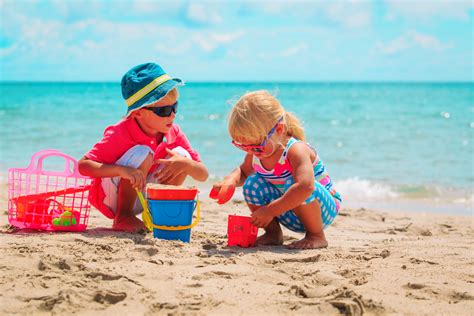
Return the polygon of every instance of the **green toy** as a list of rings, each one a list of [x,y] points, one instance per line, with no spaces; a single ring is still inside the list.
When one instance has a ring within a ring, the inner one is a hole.
[[[77,223],[77,221],[74,215],[69,211],[64,211],[59,217],[55,218],[52,220],[52,224],[55,226],[69,226],[76,225]]]

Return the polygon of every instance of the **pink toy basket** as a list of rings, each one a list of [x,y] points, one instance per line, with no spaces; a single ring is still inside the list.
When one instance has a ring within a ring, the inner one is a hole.
[[[80,175],[77,162],[74,158],[57,150],[48,149],[37,152],[33,155],[27,168],[13,168],[8,170],[8,218],[11,225],[24,229],[34,229],[50,231],[84,231],[87,227],[90,210],[90,204],[88,200],[91,178]],[[54,157],[65,158],[65,171],[55,171],[43,170],[43,160],[48,157]]]

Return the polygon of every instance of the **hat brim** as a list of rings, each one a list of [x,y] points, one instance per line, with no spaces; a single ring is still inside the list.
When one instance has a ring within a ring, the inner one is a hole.
[[[127,116],[134,111],[148,105],[156,102],[160,100],[166,96],[170,91],[178,86],[183,86],[184,82],[178,78],[174,78],[167,81],[162,84],[150,92],[132,105],[128,107]]]

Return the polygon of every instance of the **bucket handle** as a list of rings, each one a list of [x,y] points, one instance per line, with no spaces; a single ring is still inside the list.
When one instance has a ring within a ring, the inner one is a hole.
[[[171,231],[176,231],[190,229],[194,227],[199,223],[200,219],[200,201],[198,200],[197,199],[194,210],[195,209],[197,208],[197,212],[195,220],[189,225],[183,226],[166,226],[156,225],[152,223],[151,224],[152,227],[157,229]]]
[[[136,189],[137,195],[144,210],[142,214],[142,218],[145,225],[150,232],[154,229],[153,228],[170,231],[176,231],[190,229],[194,227],[199,223],[200,219],[200,203],[199,199],[196,201],[194,209],[198,208],[195,220],[189,225],[183,226],[165,226],[157,225],[153,224],[151,216],[148,205],[143,196],[142,192]]]

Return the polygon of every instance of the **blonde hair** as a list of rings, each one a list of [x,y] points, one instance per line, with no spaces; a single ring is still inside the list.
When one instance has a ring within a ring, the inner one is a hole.
[[[305,139],[304,131],[299,120],[291,112],[286,112],[277,99],[266,90],[260,90],[247,93],[240,98],[233,107],[229,115],[229,119],[228,128],[230,136],[236,141],[245,143],[260,144],[265,138],[269,132],[277,123],[280,118],[283,117],[282,122],[285,126],[285,134],[304,141]]]

